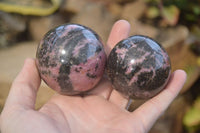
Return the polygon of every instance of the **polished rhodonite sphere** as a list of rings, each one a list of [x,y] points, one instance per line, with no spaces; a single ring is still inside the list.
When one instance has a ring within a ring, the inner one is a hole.
[[[105,65],[106,59],[106,55],[103,48],[103,45],[98,35],[92,30],[84,26],[76,24],[66,24],[57,27],[49,31],[44,37],[41,41],[38,47],[36,55],[36,64],[42,79],[44,80],[49,87],[53,89],[62,94],[70,95],[74,95],[83,93],[91,89],[98,83],[102,76],[104,72]]]
[[[154,96],[162,90],[165,86],[170,76],[171,71],[170,60],[168,55],[161,45],[149,38],[144,36],[132,36],[128,38],[119,42],[112,50],[109,56],[107,64],[107,72],[108,76],[112,83],[115,89],[125,95],[126,97],[136,99],[146,99],[150,98]]]

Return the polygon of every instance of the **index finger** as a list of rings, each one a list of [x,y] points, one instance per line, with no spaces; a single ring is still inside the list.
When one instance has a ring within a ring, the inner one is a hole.
[[[128,37],[130,32],[130,25],[128,21],[124,20],[118,20],[114,25],[110,33],[109,37],[107,41],[107,44],[105,50],[107,55],[109,55],[110,52],[117,43],[122,40]]]

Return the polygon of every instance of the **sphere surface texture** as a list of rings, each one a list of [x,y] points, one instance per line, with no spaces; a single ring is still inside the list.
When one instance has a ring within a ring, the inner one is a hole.
[[[170,60],[168,55],[164,49],[158,43],[151,39],[147,37],[137,35],[139,36],[132,36],[126,39],[119,42],[112,50],[108,58],[107,65],[107,72],[108,76],[112,83],[115,89],[125,95],[126,97],[136,99],[146,99],[150,98],[154,96],[162,90],[165,86],[170,76],[171,70]]]
[[[44,37],[41,41],[38,47],[36,55],[36,64],[42,79],[46,82],[47,85],[58,92],[62,94],[69,95],[74,95],[83,93],[91,89],[98,83],[102,76],[104,72],[105,65],[106,59],[106,55],[103,49],[103,45],[99,37],[95,32],[88,28],[84,26],[76,24],[66,24],[57,27],[49,31]]]

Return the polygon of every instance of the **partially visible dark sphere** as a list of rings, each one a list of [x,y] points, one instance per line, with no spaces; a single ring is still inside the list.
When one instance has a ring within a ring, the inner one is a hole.
[[[106,59],[106,55],[103,48],[103,45],[98,35],[92,30],[84,26],[76,24],[66,24],[57,27],[49,31],[44,37],[41,41],[38,47],[36,55],[36,64],[42,79],[46,82],[48,86],[62,94],[71,95],[80,94],[85,92],[91,89],[98,83],[102,76],[104,72],[105,65]]]
[[[168,55],[161,45],[156,42],[150,38],[143,36],[132,36],[126,39],[119,42],[112,50],[108,58],[107,65],[107,72],[108,76],[112,83],[115,89],[129,98],[136,99],[148,99],[154,96],[160,92],[166,85],[168,81],[170,76],[171,70],[170,60]]]

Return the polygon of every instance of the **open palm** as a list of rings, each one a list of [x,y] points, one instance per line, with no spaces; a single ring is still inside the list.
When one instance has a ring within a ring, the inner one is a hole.
[[[178,70],[173,73],[167,86],[163,91],[153,98],[147,101],[133,112],[129,112],[124,108],[127,106],[128,100],[112,88],[112,87],[105,75],[97,87],[90,91],[88,95],[82,96],[64,96],[56,93],[51,99],[38,110],[35,110],[35,101],[37,93],[41,80],[38,72],[36,68],[34,59],[27,59],[22,70],[14,81],[0,118],[0,127],[2,133],[135,133],[141,133],[148,132],[159,116],[165,111],[168,106],[177,95],[181,89],[186,79],[186,75],[184,71]],[[130,26],[128,22],[121,20],[116,22],[111,31],[106,47],[107,54],[117,42],[127,37],[129,33]]]

